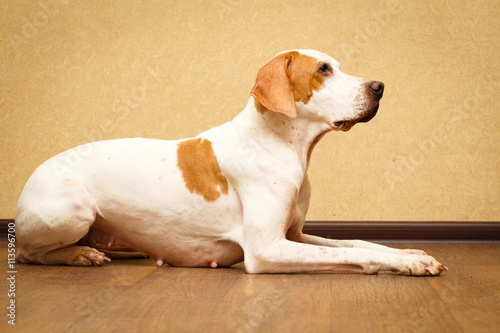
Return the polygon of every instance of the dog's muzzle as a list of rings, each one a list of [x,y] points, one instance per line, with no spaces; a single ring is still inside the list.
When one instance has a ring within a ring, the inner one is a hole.
[[[373,118],[376,114],[378,110],[379,106],[379,100],[382,98],[384,90],[384,85],[382,82],[378,81],[372,81],[369,85],[368,91],[371,96],[373,103],[373,107],[370,112],[369,112],[361,119],[357,121],[360,122],[367,122]]]
[[[376,114],[378,110],[379,106],[379,102],[383,95],[384,89],[384,84],[379,81],[373,81],[366,84],[367,86],[367,90],[368,98],[371,100],[370,107],[366,113],[360,118],[348,120],[334,122],[333,124],[336,130],[347,131],[353,127],[356,123],[363,122],[367,122],[371,120]]]

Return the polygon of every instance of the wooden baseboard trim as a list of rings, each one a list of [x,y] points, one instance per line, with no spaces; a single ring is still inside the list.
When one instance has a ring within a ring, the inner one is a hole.
[[[0,219],[0,241],[6,241],[8,238],[7,233],[8,235],[9,229],[8,231],[9,225],[9,223],[11,223],[15,221],[11,219]]]
[[[303,229],[304,233],[334,239],[359,239],[378,242],[389,243],[500,243],[500,222],[345,222],[323,221],[307,221]],[[15,221],[7,219],[0,219],[0,241],[7,241],[8,224]]]
[[[500,222],[494,222],[389,222],[344,222],[322,221],[307,221],[302,232],[306,233],[332,239],[358,239],[388,243],[396,243],[400,242],[411,243],[481,243],[485,242],[494,243],[500,243]]]

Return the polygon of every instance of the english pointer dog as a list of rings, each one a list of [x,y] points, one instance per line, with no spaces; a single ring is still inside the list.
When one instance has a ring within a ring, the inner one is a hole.
[[[125,245],[150,255],[159,267],[166,263],[173,266],[198,267],[224,267],[243,261],[247,273],[283,273],[319,271],[376,273],[380,271],[394,271],[409,275],[438,275],[447,268],[421,250],[399,250],[359,240],[330,240],[301,233],[311,197],[307,171],[312,151],[319,140],[329,131],[348,131],[357,123],[370,121],[377,112],[384,90],[384,83],[346,75],[341,71],[338,62],[323,53],[310,50],[295,50],[280,53],[259,70],[248,104],[233,120],[192,138],[174,141],[135,138],[95,142],[74,148],[53,157],[37,168],[23,189],[16,210],[17,261],[24,263],[77,265],[82,266],[101,265],[109,258],[93,247],[96,243],[110,246]]]

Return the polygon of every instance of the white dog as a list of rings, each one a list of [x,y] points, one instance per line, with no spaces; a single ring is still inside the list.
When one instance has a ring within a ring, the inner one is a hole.
[[[17,256],[18,262],[43,264],[100,265],[109,258],[92,247],[97,243],[112,245],[125,245],[148,254],[161,266],[165,263],[175,266],[204,267],[229,266],[243,260],[247,273],[278,273],[318,271],[376,273],[380,271],[396,271],[411,275],[438,275],[447,268],[420,250],[400,250],[362,241],[337,241],[303,234],[302,230],[309,202],[310,192],[307,170],[313,148],[325,133],[334,130],[348,131],[356,123],[369,121],[377,112],[384,88],[383,83],[350,76],[340,71],[338,62],[317,51],[297,50],[280,53],[259,70],[248,104],[233,120],[190,139],[167,141],[136,138],[95,142],[68,150],[48,160],[37,169],[26,184],[19,200],[16,213],[16,231],[19,249]]]

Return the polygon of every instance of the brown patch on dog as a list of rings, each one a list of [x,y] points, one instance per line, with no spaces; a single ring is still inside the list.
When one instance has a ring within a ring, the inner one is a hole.
[[[264,107],[256,98],[254,102],[256,110],[261,114],[263,114],[267,111],[266,107]]]
[[[290,59],[286,58],[276,58],[272,60],[258,71],[255,84],[251,91],[251,94],[265,109],[284,114],[291,118],[296,118],[297,114],[294,100],[293,89],[287,70]],[[259,109],[256,102],[256,107],[258,112],[263,113],[262,108]]]
[[[177,164],[182,173],[183,178],[187,189],[191,192],[202,196],[206,201],[211,202],[215,201],[223,194],[228,195],[228,183],[226,179],[222,174],[216,157],[213,151],[211,141],[199,138],[183,141],[179,143],[177,153]]]
[[[322,65],[317,59],[300,53],[296,51],[291,51],[279,55],[259,70],[255,84],[250,94],[256,99],[255,105],[258,112],[262,114],[268,110],[285,114],[291,118],[295,118],[297,114],[295,103],[300,102],[307,104],[314,92],[323,88],[325,76],[317,71]]]
[[[295,51],[291,51],[277,56],[276,59],[284,58],[288,58],[290,59],[287,70],[289,76],[292,84],[294,97],[295,102],[302,102],[307,105],[314,91],[318,91],[324,87],[324,82],[325,76],[317,71],[319,70],[320,64],[316,58],[305,55]]]

